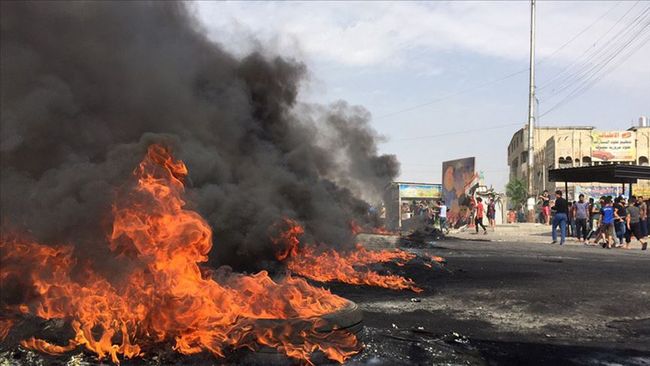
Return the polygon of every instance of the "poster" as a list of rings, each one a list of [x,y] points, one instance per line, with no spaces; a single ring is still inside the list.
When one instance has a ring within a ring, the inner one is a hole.
[[[475,172],[475,157],[466,158],[442,162],[442,176],[443,180],[442,189],[442,195],[448,209],[448,221],[452,227],[458,227],[468,224],[470,220],[472,206],[471,201],[472,194],[478,186],[478,176]]]
[[[592,140],[591,147],[591,157],[593,162],[612,161],[636,161],[636,139],[635,132],[631,131],[592,131],[591,136]]]
[[[442,184],[418,184],[400,183],[399,188],[400,198],[441,198]]]
[[[621,185],[606,186],[598,185],[581,185],[583,184],[575,186],[575,192],[574,199],[577,199],[580,194],[584,194],[587,200],[590,198],[594,198],[596,200],[603,196],[608,196],[617,197],[621,195],[627,195],[627,188],[625,191]]]

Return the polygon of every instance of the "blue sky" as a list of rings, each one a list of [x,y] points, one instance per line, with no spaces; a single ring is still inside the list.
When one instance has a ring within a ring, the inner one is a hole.
[[[400,180],[424,182],[440,182],[442,161],[469,156],[477,156],[477,169],[483,171],[487,183],[501,190],[507,181],[507,148],[511,135],[527,121],[528,76],[526,71],[483,87],[476,87],[528,68],[529,2],[482,2],[200,2],[195,4],[196,14],[212,39],[238,55],[242,55],[259,46],[267,52],[295,58],[309,66],[309,79],[301,91],[300,100],[326,104],[342,99],[352,104],[363,106],[373,114],[372,126],[385,138],[380,147],[382,152],[396,154],[402,164]],[[650,6],[649,2],[602,1],[598,2],[538,2],[537,23],[538,85],[552,84],[537,91],[542,114],[581,85],[589,86],[584,92],[540,118],[540,125],[592,125],[602,129],[626,129],[641,115],[650,115],[650,41]]]

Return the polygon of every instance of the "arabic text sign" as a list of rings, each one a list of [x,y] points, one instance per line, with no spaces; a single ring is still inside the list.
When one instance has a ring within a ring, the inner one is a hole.
[[[591,149],[592,161],[636,161],[635,131],[593,131],[591,136],[592,138],[592,144]]]

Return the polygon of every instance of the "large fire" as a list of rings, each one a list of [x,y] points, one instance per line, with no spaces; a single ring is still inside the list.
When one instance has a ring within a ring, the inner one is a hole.
[[[203,270],[198,264],[205,262],[212,245],[212,232],[208,224],[199,214],[185,208],[183,183],[187,175],[187,168],[182,162],[174,159],[167,148],[153,144],[136,170],[137,184],[126,199],[117,201],[113,209],[113,229],[109,236],[110,249],[117,254],[131,257],[138,264],[127,270],[126,280],[112,282],[93,271],[91,266],[76,259],[71,246],[47,246],[23,239],[5,239],[0,243],[2,267],[0,274],[0,286],[4,288],[17,281],[27,281],[31,287],[29,296],[23,303],[5,306],[0,324],[0,340],[5,337],[20,314],[29,313],[45,319],[61,318],[69,321],[75,334],[65,345],[55,344],[42,339],[28,338],[21,342],[23,347],[57,355],[83,346],[101,358],[108,357],[117,364],[121,357],[130,358],[144,355],[152,348],[169,344],[182,355],[207,351],[222,357],[228,350],[245,347],[255,350],[262,346],[273,347],[291,357],[308,361],[314,352],[321,351],[330,359],[342,362],[360,350],[360,344],[354,335],[340,331],[327,333],[317,332],[321,325],[316,316],[335,311],[346,305],[348,301],[323,289],[314,287],[302,279],[288,276],[276,282],[264,271],[251,275],[225,273],[219,275]],[[394,287],[415,289],[411,281],[389,276],[380,279]],[[308,259],[291,256],[290,269],[305,276],[299,269]],[[379,279],[374,275],[355,279],[359,283],[379,284]],[[319,277],[332,270],[334,263],[319,263],[323,267]],[[369,255],[363,255],[350,261],[366,261]],[[272,323],[268,319],[288,319],[280,323]],[[346,273],[350,268],[339,268]]]
[[[414,254],[397,249],[391,250],[369,251],[359,245],[352,251],[341,253],[333,249],[322,246],[301,243],[300,237],[305,230],[294,220],[286,219],[284,224],[286,228],[273,240],[277,247],[277,260],[285,261],[289,270],[298,275],[314,280],[324,282],[336,281],[350,284],[375,286],[399,290],[407,289],[417,292],[423,291],[412,280],[398,275],[384,275],[372,270],[362,267],[370,264],[391,262],[402,265],[416,257]]]

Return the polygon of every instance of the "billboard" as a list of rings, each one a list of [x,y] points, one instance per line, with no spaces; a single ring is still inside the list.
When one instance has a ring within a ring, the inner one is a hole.
[[[580,194],[584,194],[587,199],[592,198],[596,200],[603,196],[608,196],[617,197],[621,195],[627,195],[627,189],[624,190],[622,186],[620,185],[605,186],[601,185],[591,185],[581,184],[575,186],[574,200],[576,200]]]
[[[442,196],[448,209],[448,221],[451,226],[458,227],[469,223],[472,209],[471,199],[472,195],[478,186],[478,176],[475,172],[475,157],[466,158],[448,161],[443,162],[442,167]]]
[[[592,131],[591,136],[592,140],[591,147],[591,157],[593,162],[600,161],[636,161],[636,139],[635,132],[631,131]]]
[[[441,196],[442,186],[439,184],[421,184],[399,183],[399,193],[401,198],[440,198]]]

